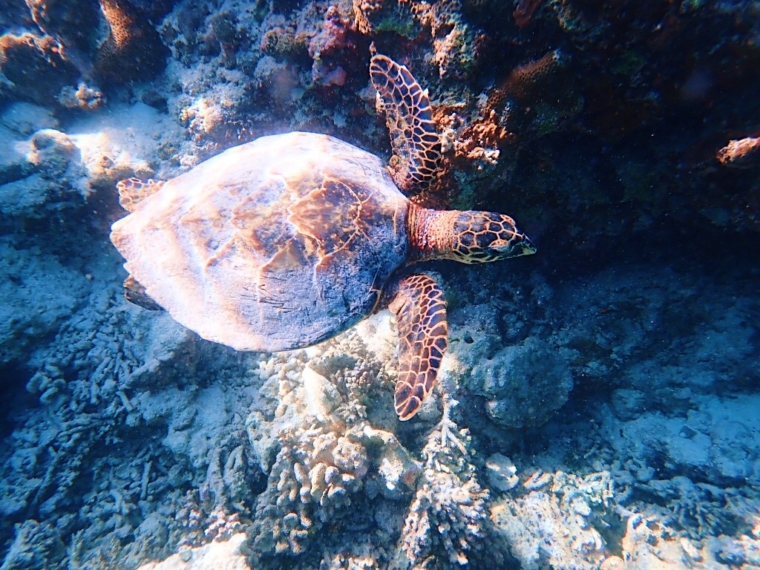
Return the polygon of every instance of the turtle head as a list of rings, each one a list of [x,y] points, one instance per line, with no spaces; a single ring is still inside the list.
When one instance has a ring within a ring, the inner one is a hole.
[[[456,213],[452,227],[452,240],[449,254],[445,257],[467,264],[484,263],[536,253],[536,249],[527,236],[517,228],[513,219],[506,215],[492,212],[476,211],[462,211]]]
[[[519,230],[511,217],[498,213],[479,211],[442,211],[426,209],[413,205],[409,217],[409,231],[416,260],[439,259],[449,259],[468,264],[484,263],[536,253],[536,249],[526,235]]]

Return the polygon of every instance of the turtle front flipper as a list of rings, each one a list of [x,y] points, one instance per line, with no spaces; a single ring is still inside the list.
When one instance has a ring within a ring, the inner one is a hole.
[[[448,330],[446,304],[443,291],[433,279],[424,274],[414,274],[402,278],[397,285],[388,308],[396,315],[399,338],[399,370],[395,388],[395,410],[401,420],[408,420],[416,414],[421,404],[433,389],[442,358],[448,346]]]
[[[429,99],[407,68],[382,55],[375,55],[370,61],[370,78],[384,106],[394,155],[390,167],[394,181],[399,188],[405,191],[419,191],[428,186],[438,175],[441,168],[441,143],[432,116]]]

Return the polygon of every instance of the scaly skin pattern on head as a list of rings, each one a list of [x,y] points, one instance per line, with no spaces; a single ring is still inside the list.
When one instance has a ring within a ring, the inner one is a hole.
[[[504,214],[480,211],[442,211],[423,208],[410,203],[407,219],[407,227],[411,248],[410,258],[414,261],[448,259],[467,264],[484,263],[536,253],[536,249],[525,234],[518,230],[513,219]]]
[[[370,62],[370,77],[384,108],[394,154],[389,169],[396,185],[403,191],[420,191],[429,185],[439,175],[442,163],[440,138],[436,130],[427,93],[422,89],[407,68],[382,55],[375,55]]]
[[[442,358],[448,346],[448,331],[446,305],[443,290],[431,277],[423,274],[416,274],[402,277],[397,284],[389,308],[396,316],[399,339],[398,357],[399,361],[398,375],[395,387],[394,406],[400,420],[408,420],[416,414],[421,404],[433,389]]]

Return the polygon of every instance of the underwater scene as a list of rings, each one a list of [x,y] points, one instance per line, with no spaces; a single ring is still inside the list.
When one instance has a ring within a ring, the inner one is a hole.
[[[443,570],[760,570],[760,0],[0,0],[0,570]]]

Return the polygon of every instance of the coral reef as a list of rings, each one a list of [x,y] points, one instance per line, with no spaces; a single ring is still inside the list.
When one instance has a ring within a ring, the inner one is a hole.
[[[357,434],[348,433],[341,436],[325,428],[315,428],[308,431],[298,430],[291,434],[280,436],[282,447],[269,474],[270,482],[267,490],[259,497],[253,532],[255,536],[254,549],[265,555],[288,553],[298,555],[306,550],[308,541],[326,524],[334,519],[337,511],[346,510],[351,504],[351,496],[360,490],[369,467],[366,449],[357,438]]]
[[[82,2],[74,3],[58,0],[27,0],[27,5],[34,23],[47,35],[57,39],[64,59],[69,60],[83,66],[86,55],[98,41],[99,27],[98,3]]]
[[[109,35],[99,48],[94,61],[94,71],[103,80],[119,83],[124,83],[137,79],[151,79],[163,71],[169,51],[163,44],[158,33],[152,25],[140,16],[132,5],[126,0],[99,0],[101,10],[109,27]]]
[[[541,4],[541,0],[520,0],[512,14],[518,27],[524,27],[529,25],[535,13],[539,8]]]
[[[429,436],[421,454],[425,462],[415,495],[405,519],[400,545],[393,568],[415,568],[423,564],[434,567],[461,566],[487,558],[496,563],[502,562],[503,553],[494,545],[486,546],[491,532],[491,527],[487,507],[489,494],[478,482],[472,460],[469,436],[465,430],[459,431],[446,414],[438,427]]]
[[[581,477],[559,471],[551,474],[537,470],[519,488],[522,496],[512,497],[494,503],[491,508],[491,516],[497,529],[507,537],[512,555],[520,562],[520,568],[531,570],[547,567],[592,569],[598,568],[606,556],[606,543],[599,531],[615,522],[618,517],[611,508],[615,494],[609,472],[594,473]]]
[[[9,99],[11,94],[14,98],[44,105],[53,103],[61,89],[75,80],[77,73],[75,66],[64,59],[55,40],[49,36],[43,36],[27,33],[16,35],[8,32],[0,36],[0,71],[4,80],[8,82],[4,90],[0,92],[0,100]],[[9,91],[9,96],[3,97],[3,91]]]
[[[100,88],[128,82],[150,80],[163,71],[169,53],[149,17],[156,7],[137,8],[127,0],[104,0],[97,2],[68,2],[56,0],[28,0],[29,22],[25,22],[27,30],[22,33],[6,33],[0,37],[0,72],[6,83],[0,91],[0,101],[6,91],[9,96],[42,104],[53,105],[57,102],[65,108],[77,108],[90,111],[101,105],[103,97]]]
[[[361,34],[368,35],[373,35],[381,33],[392,33],[412,40],[422,34],[423,30],[420,20],[415,17],[415,7],[411,2],[379,0],[353,0],[354,25]]]
[[[747,137],[739,140],[732,140],[724,147],[719,150],[716,156],[721,163],[727,166],[735,168],[748,168],[757,164],[760,159],[760,138]]]
[[[362,402],[377,388],[379,364],[358,335],[348,332],[308,356],[302,353],[290,358],[274,357],[260,363],[259,374],[265,381],[260,392],[266,395],[262,408],[251,413],[246,422],[249,438],[259,463],[268,475],[268,487],[257,499],[255,520],[252,529],[252,548],[263,563],[279,555],[295,556],[314,551],[313,542],[329,528],[365,524],[372,519],[373,509],[367,501],[381,496],[393,501],[408,497],[420,468],[391,432],[370,427]],[[389,397],[386,421],[396,422]],[[356,504],[365,506],[357,511]],[[381,506],[385,501],[373,501]]]
[[[103,102],[104,96],[99,90],[89,86],[83,82],[80,82],[76,90],[71,86],[64,86],[59,93],[56,99],[63,107],[70,109],[80,109],[88,111],[94,110],[101,106]]]
[[[757,234],[760,230],[760,185],[757,176],[759,30],[756,2],[593,3],[576,0],[296,1],[9,0],[0,12],[0,371],[0,569],[119,568],[431,568],[677,568],[745,570],[760,566],[758,376]],[[168,179],[229,146],[266,134],[296,130],[327,132],[387,158],[391,149],[369,85],[368,64],[373,49],[408,66],[430,94],[433,120],[442,134],[447,176],[415,200],[428,205],[474,207],[514,212],[541,252],[523,265],[473,270],[438,264],[449,298],[450,347],[435,392],[413,422],[398,423],[392,407],[397,344],[392,317],[385,311],[325,345],[279,355],[237,353],[200,340],[161,313],[143,312],[121,298],[122,262],[107,242],[108,226],[120,214],[114,184],[127,177]]]
[[[244,546],[245,534],[240,533],[233,535],[228,541],[213,542],[203,546],[182,551],[182,553],[175,554],[160,562],[153,562],[140,566],[137,570],[247,570],[251,568],[248,564]]]
[[[343,66],[336,63],[344,50],[351,50],[355,51],[357,47],[353,38],[349,18],[342,16],[336,7],[330,5],[325,14],[325,18],[320,31],[310,39],[308,46],[309,56],[313,59],[312,72],[312,80],[315,85],[322,86],[341,86],[345,84],[347,77],[347,73]]]
[[[543,89],[551,88],[552,78],[563,65],[563,54],[556,49],[545,54],[539,59],[522,64],[512,69],[506,80],[503,88],[507,93],[520,101],[532,103],[538,97]]]
[[[468,421],[482,422],[485,417],[503,428],[518,429],[542,425],[566,402],[574,383],[570,364],[576,356],[574,349],[554,344],[555,340],[547,340],[543,334],[529,334],[515,318],[509,323],[511,338],[505,338],[503,326],[499,321],[499,314],[514,315],[524,303],[506,304],[496,312],[493,306],[484,299],[482,303],[475,303],[453,310],[450,317],[452,328],[450,350],[451,358],[445,359],[441,373],[442,382],[450,383],[449,390],[457,391],[466,403],[467,414],[472,414]],[[544,284],[534,282],[533,303],[543,302],[542,296],[547,294]],[[544,317],[536,313],[533,325],[537,329]],[[449,286],[458,288],[467,287],[461,282]],[[509,292],[501,291],[502,298],[508,298]]]

